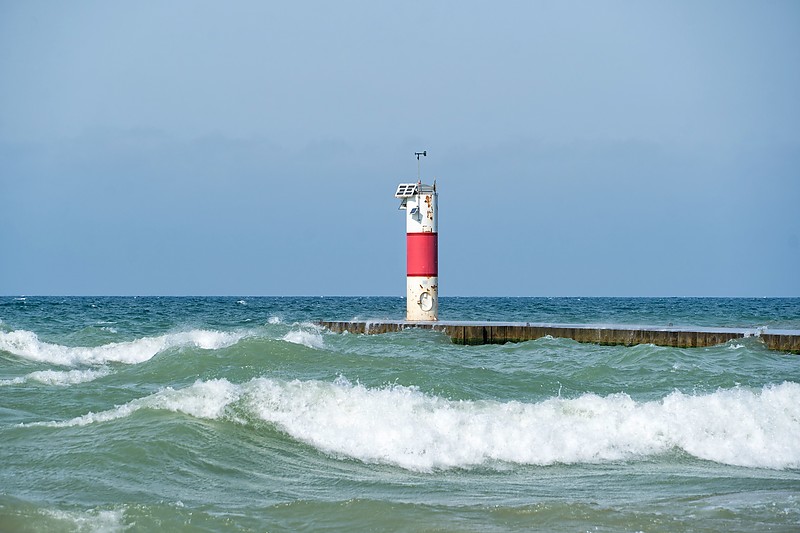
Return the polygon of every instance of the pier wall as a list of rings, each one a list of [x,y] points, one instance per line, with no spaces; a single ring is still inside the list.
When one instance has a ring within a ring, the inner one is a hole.
[[[336,333],[376,334],[396,332],[412,328],[421,328],[442,332],[450,337],[454,343],[465,345],[500,344],[522,342],[548,336],[571,339],[580,342],[604,345],[618,345],[631,346],[641,344],[686,348],[714,346],[738,338],[758,336],[768,349],[800,354],[800,331],[787,330],[771,333],[753,330],[730,328],[664,328],[629,326],[607,326],[486,322],[428,322],[390,321],[322,321],[317,323]]]

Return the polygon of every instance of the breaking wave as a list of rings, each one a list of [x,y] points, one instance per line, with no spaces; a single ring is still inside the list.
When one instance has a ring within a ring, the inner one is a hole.
[[[293,330],[284,335],[281,339],[287,342],[303,345],[310,348],[321,349],[325,346],[321,334],[317,333],[300,330]]]
[[[0,332],[0,350],[28,360],[68,366],[101,364],[111,362],[134,364],[146,361],[162,351],[173,348],[194,347],[204,349],[218,349],[233,345],[247,335],[240,332],[235,333],[206,330],[194,330],[151,337],[146,337],[126,342],[116,342],[93,347],[72,347],[41,341],[35,333],[23,329],[9,332]]]
[[[141,409],[162,409],[207,419],[227,419],[238,423],[243,421],[239,413],[246,412],[245,419],[269,424],[297,440],[332,455],[373,463],[382,463],[422,472],[502,463],[532,465],[592,463],[639,459],[678,450],[697,458],[735,466],[781,469],[800,467],[800,384],[789,382],[756,390],[734,388],[703,395],[690,395],[675,391],[659,401],[638,402],[622,393],[603,397],[589,393],[573,399],[553,398],[537,403],[482,401],[455,401],[423,393],[416,388],[396,385],[372,389],[340,378],[334,382],[277,380],[257,378],[240,385],[221,380],[198,381],[183,390],[170,388],[101,413],[90,413],[70,420],[25,424],[56,427],[83,425],[123,418]]]
[[[47,509],[40,511],[43,515],[53,520],[54,530],[64,529],[82,532],[101,533],[113,533],[125,531],[126,528],[123,523],[124,517],[124,513],[122,509],[112,510],[101,510],[95,509],[82,512],[78,511],[54,510]]]
[[[168,387],[152,395],[137,399],[109,410],[96,413],[92,412],[66,421],[40,422],[21,424],[21,426],[70,427],[110,421],[126,417],[142,409],[159,409],[183,413],[197,418],[210,419],[218,419],[222,417],[228,405],[237,400],[241,393],[241,387],[233,384],[224,379],[218,380],[198,381],[193,385],[184,389],[175,389]]]
[[[290,331],[283,336],[281,340],[315,349],[322,349],[324,346],[324,342],[318,326],[310,323],[300,323],[300,329]]]
[[[112,371],[107,367],[102,367],[98,369],[79,369],[67,371],[47,370],[33,372],[24,376],[11,379],[0,380],[0,386],[14,385],[34,381],[48,385],[65,386],[88,382],[109,375]]]

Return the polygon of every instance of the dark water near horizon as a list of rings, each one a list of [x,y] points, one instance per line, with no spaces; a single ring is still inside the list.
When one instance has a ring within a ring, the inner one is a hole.
[[[441,334],[420,330],[374,336],[334,335],[313,325],[312,320],[403,319],[404,299],[388,297],[0,297],[0,531],[295,531],[300,530],[491,531],[800,531],[800,357],[766,350],[757,337],[708,348],[608,347],[550,338],[499,346],[456,346]],[[441,298],[442,319],[800,329],[800,298]]]

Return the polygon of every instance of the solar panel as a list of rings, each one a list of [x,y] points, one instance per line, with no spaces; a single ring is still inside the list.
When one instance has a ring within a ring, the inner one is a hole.
[[[417,193],[417,183],[402,183],[398,185],[398,187],[394,197],[399,198],[407,198],[413,196]]]

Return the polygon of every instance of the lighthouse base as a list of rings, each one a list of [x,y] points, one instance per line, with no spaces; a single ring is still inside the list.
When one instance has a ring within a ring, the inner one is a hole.
[[[438,320],[438,276],[407,276],[407,311],[406,320],[421,321],[434,321]]]

